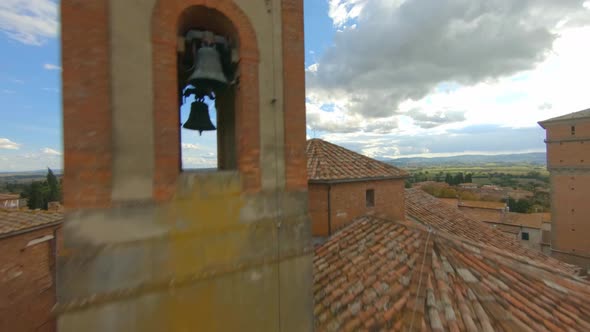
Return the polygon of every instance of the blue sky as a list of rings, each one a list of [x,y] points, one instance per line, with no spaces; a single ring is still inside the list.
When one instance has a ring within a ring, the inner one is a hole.
[[[430,156],[476,153],[504,153],[544,151],[543,132],[537,121],[590,107],[586,81],[589,74],[590,47],[582,47],[590,38],[590,1],[561,1],[545,0],[514,2],[495,0],[466,1],[448,0],[305,0],[305,29],[308,137],[320,137],[373,157]],[[62,167],[61,96],[58,6],[56,0],[1,0],[0,8],[0,172]],[[188,167],[210,167],[215,165],[215,134],[183,131],[183,157]],[[181,113],[183,118],[188,117],[188,104]]]

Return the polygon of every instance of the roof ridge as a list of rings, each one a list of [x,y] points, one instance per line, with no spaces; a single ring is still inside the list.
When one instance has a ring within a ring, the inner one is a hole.
[[[582,119],[590,118],[590,108],[588,108],[583,110],[570,113],[540,121],[537,123],[543,127],[544,127],[545,124],[550,123],[569,120]]]
[[[307,141],[308,173],[308,180],[313,181],[336,181],[370,179],[403,178],[408,176],[407,172],[392,165],[369,157],[354,151],[330,142],[320,139],[315,138]]]

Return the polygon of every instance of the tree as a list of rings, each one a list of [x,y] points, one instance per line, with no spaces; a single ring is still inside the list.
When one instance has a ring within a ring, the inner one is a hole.
[[[38,181],[33,181],[29,187],[24,190],[23,195],[27,200],[27,206],[31,209],[46,209],[47,207],[46,194],[47,190],[45,190],[44,182]]]
[[[514,200],[513,198],[509,198],[508,201],[509,210],[512,212],[525,213],[529,213],[531,209],[532,205],[528,200],[524,199]]]
[[[464,176],[462,172],[460,172],[456,174],[453,179],[453,184],[457,185],[463,183],[464,181]]]
[[[48,172],[45,181],[34,181],[25,187],[21,193],[21,197],[27,199],[27,206],[31,209],[47,209],[48,202],[61,200],[61,181],[59,181],[51,169],[48,168]]]
[[[467,173],[465,176],[465,183],[472,183],[472,173]]]
[[[47,179],[48,189],[47,202],[60,201],[61,199],[60,195],[61,196],[59,183],[57,178],[54,174],[52,170],[48,167],[48,172],[46,177]]]
[[[445,177],[445,182],[450,185],[453,185],[453,178],[451,174],[449,173],[447,173]]]

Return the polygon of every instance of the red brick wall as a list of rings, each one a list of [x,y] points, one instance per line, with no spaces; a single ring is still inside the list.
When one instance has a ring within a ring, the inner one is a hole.
[[[256,34],[247,17],[232,0],[218,0],[214,1],[202,0],[160,0],[155,4],[152,29],[154,85],[155,161],[154,196],[157,201],[169,200],[175,192],[177,178],[180,172],[180,149],[171,148],[180,144],[180,136],[177,87],[177,60],[176,51],[179,26],[185,26],[187,22],[180,22],[181,18],[186,16],[186,11],[195,6],[203,6],[217,11],[225,16],[233,23],[238,34],[239,44],[240,64],[238,68],[240,72],[240,83],[236,93],[236,141],[237,165],[243,181],[244,191],[255,192],[260,190],[261,183],[260,160],[259,107],[259,82],[258,73],[259,57]],[[198,22],[198,18],[190,15],[191,20]]]
[[[590,257],[590,240],[588,236],[590,233],[590,224],[587,219],[590,214],[590,204],[588,204],[588,197],[590,197],[590,175],[573,175],[553,175],[551,180],[552,182],[552,216],[553,220],[552,229],[552,248],[559,250],[569,252]]]
[[[590,196],[590,177],[587,173],[590,166],[590,141],[582,140],[590,138],[590,121],[584,120],[567,123],[554,124],[547,127],[547,137],[549,141],[547,145],[547,153],[548,167],[551,172],[551,191],[552,220],[551,239],[552,255],[567,262],[583,266],[590,267],[590,242],[588,238],[590,227],[588,220],[590,213],[590,206],[587,201]],[[575,134],[571,135],[571,125],[575,125]]]
[[[328,215],[328,190],[329,186],[325,184],[309,184],[308,190],[308,197],[309,201],[308,208],[310,217],[312,221],[312,234],[315,236],[329,236]]]
[[[370,214],[384,217],[395,220],[401,220],[405,219],[404,179],[397,179],[395,180],[369,181],[332,184],[333,185],[319,184],[309,184],[309,206],[310,216],[312,220],[312,234],[315,236],[325,236],[328,228],[327,201],[327,192],[330,191],[330,226],[332,234],[339,229],[346,226],[354,219],[360,216]],[[373,189],[375,193],[374,195],[375,203],[374,207],[366,207],[366,190]],[[321,211],[325,211],[323,215]]]
[[[67,209],[106,207],[110,205],[111,197],[112,163],[111,142],[112,133],[111,126],[110,69],[109,51],[108,0],[83,1],[75,0],[61,0],[61,27],[62,59],[64,150],[64,204]]]
[[[286,190],[304,190],[307,186],[306,141],[305,85],[304,48],[303,5],[303,0],[282,0],[282,15],[283,81],[284,107],[285,151],[285,162]]]
[[[582,121],[579,120],[575,121],[556,124],[551,124],[547,126],[547,140],[571,139],[586,137],[586,138],[590,137],[590,120],[587,119]],[[571,127],[573,124],[575,127],[575,135],[571,135]]]
[[[0,331],[56,331],[55,321],[51,314],[51,310],[56,301],[55,288],[55,251],[56,245],[55,238],[27,247],[29,241],[40,238],[46,235],[52,235],[56,237],[57,225],[38,230],[0,239],[0,290]]]
[[[590,141],[574,141],[572,142],[567,142],[551,143],[547,144],[548,167],[590,167]]]

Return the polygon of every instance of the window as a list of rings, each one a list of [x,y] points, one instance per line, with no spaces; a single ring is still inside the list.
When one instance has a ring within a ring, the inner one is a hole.
[[[374,207],[375,203],[374,198],[374,189],[369,189],[367,190],[366,191],[366,206],[367,208],[372,207]]]
[[[575,126],[571,126],[571,135],[575,135]]]
[[[184,11],[178,29],[178,35],[182,35],[184,43],[177,50],[177,75],[178,83],[177,90],[180,107],[181,170],[201,169],[222,170],[237,170],[236,141],[236,95],[237,91],[236,78],[238,62],[232,56],[237,50],[237,33],[232,23],[223,14],[201,6],[193,6]],[[202,29],[202,26],[193,24],[211,25],[210,29]]]
[[[521,239],[524,240],[528,241],[529,239],[529,233],[527,232],[521,232]]]

